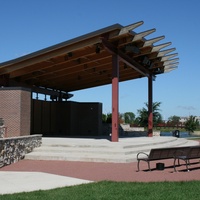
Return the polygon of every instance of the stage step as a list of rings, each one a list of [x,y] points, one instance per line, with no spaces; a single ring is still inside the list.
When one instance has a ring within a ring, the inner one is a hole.
[[[33,150],[33,152],[26,154],[25,159],[38,160],[56,160],[75,161],[98,162],[126,163],[136,161],[136,157],[138,152],[144,152],[148,153],[152,148],[161,148],[168,147],[183,146],[198,145],[199,142],[183,138],[167,137],[151,137],[153,138],[145,137],[139,137],[135,138],[120,138],[118,142],[111,142],[105,139],[89,139],[67,138],[42,138],[42,146]]]

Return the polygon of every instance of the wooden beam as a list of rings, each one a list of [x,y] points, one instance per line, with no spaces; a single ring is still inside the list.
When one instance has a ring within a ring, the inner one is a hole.
[[[140,26],[145,22],[141,21],[136,23],[135,23],[128,26],[126,26],[120,30],[119,35],[127,34],[128,33],[134,29]]]
[[[164,73],[169,72],[176,69],[177,67],[178,69],[178,66],[176,67],[165,69],[164,68]]]
[[[169,49],[158,52],[158,57],[161,57],[176,50],[176,48],[172,48],[170,49]]]
[[[142,32],[139,33],[134,35],[134,37],[132,41],[133,43],[135,41],[145,39],[142,37],[144,37],[156,31],[156,29],[152,29]]]
[[[172,54],[165,56],[162,57],[161,61],[167,61],[169,59],[174,57],[178,55],[178,53],[173,53],[175,54]]]
[[[165,36],[162,36],[148,40],[146,40],[143,46],[144,47],[153,45],[153,43],[157,42],[165,38]]]
[[[28,77],[33,76],[32,72],[43,70],[45,71],[45,74],[52,73],[51,69],[54,68],[56,68],[58,71],[59,66],[61,66],[61,64],[63,69],[63,65],[69,65],[70,65],[72,61],[81,57],[91,56],[92,55],[96,55],[95,50],[95,48],[88,48],[87,50],[81,51],[76,51],[76,53],[71,57],[68,56],[67,53],[63,55],[59,56],[62,57],[62,60],[57,61],[53,62],[50,61],[52,60],[47,60],[34,64],[35,65],[24,66],[24,68],[22,69],[17,70],[13,72],[11,72],[10,77],[12,78],[20,76],[24,76],[24,75]]]
[[[176,58],[174,59],[169,60],[163,62],[165,63],[163,65],[165,66],[169,64],[173,64],[175,62],[179,60],[179,58]]]
[[[96,62],[93,61],[95,60],[84,61],[80,63],[75,64],[72,62],[73,63],[68,63],[67,68],[65,64],[60,65],[56,65],[47,71],[43,74],[41,74],[34,76],[33,75],[27,76],[21,78],[20,81],[30,80],[36,78],[44,80],[50,80],[57,79],[57,78],[69,75],[72,76],[75,74],[80,74],[83,72],[85,72],[93,69],[94,68],[98,70],[96,71],[100,71],[99,67],[106,65],[106,63],[111,63],[111,57],[110,55],[102,54],[105,55],[103,58],[96,60]],[[98,60],[98,64],[97,62]],[[102,70],[104,70],[103,68]]]
[[[5,74],[7,74],[20,69],[24,68],[26,66],[33,65],[40,62],[48,60],[56,56],[62,55],[72,51],[95,44],[101,42],[100,38],[99,37],[95,37],[90,39],[85,40],[63,47],[55,49],[49,50],[50,51],[45,51],[46,49],[36,52],[20,58],[18,59],[13,60],[13,63],[11,62],[7,64],[5,63],[4,67],[2,68],[0,68],[0,75]]]
[[[102,42],[106,49],[112,54],[116,54],[118,55],[120,60],[128,65],[143,75],[147,77],[149,76],[149,70],[144,67],[132,59],[121,51],[115,46],[111,43],[110,43],[104,38],[102,38]]]
[[[176,63],[169,64],[164,66],[164,68],[165,68],[168,69],[166,68],[177,67],[179,63],[179,62],[174,62]]]
[[[159,51],[159,50],[168,46],[172,44],[173,43],[169,42],[167,43],[161,44],[153,47],[151,52]]]

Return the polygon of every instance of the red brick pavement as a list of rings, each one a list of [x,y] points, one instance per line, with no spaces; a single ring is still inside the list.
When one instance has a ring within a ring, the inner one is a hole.
[[[40,161],[26,160],[22,160],[14,164],[6,166],[0,169],[0,171],[14,171],[39,172],[43,172],[60,175],[89,180],[96,181],[109,180],[113,181],[146,182],[169,181],[181,181],[200,180],[200,165],[199,160],[193,160],[190,167],[190,172],[185,171],[185,166],[183,162],[181,163],[184,165],[176,167],[179,172],[174,172],[173,167],[173,160],[167,160],[159,161],[165,163],[165,169],[162,171],[156,170],[156,162],[151,162],[151,168],[153,169],[151,172],[147,170],[147,163],[141,161],[141,171],[137,173],[137,163],[103,163],[85,162],[63,161]]]

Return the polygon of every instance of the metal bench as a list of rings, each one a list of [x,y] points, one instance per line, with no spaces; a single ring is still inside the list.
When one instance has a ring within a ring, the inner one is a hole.
[[[138,164],[137,163],[138,171],[140,171],[139,164],[140,166],[140,161],[144,161],[148,163],[148,167],[149,171],[151,171],[150,164],[151,161],[161,160],[168,159],[173,159],[175,155],[178,156],[180,155],[179,152],[181,153],[183,152],[187,152],[187,149],[191,147],[173,147],[171,148],[159,148],[151,149],[150,153],[148,154],[144,152],[140,152],[137,154],[137,158]]]
[[[179,163],[179,160],[181,160],[185,161],[186,165],[186,168],[188,172],[189,170],[188,165],[190,165],[190,160],[192,159],[196,159],[200,158],[200,145],[198,146],[190,146],[188,149],[184,150],[179,150],[175,153],[174,160],[174,170],[176,173],[176,161],[177,159]],[[179,164],[180,166],[180,163]]]

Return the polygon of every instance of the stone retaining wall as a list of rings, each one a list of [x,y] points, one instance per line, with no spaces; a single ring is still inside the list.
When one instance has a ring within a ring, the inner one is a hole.
[[[130,127],[130,125],[129,124],[125,125],[121,124],[119,126],[119,136],[122,137],[134,137],[147,136],[147,132],[146,130],[145,132],[143,127]],[[105,136],[109,136],[111,134],[112,130],[112,124],[104,123],[103,124],[103,135]]]
[[[3,124],[3,126],[0,126],[0,138],[4,138],[6,134],[6,128]]]
[[[0,141],[0,167],[14,163],[24,158],[26,154],[30,152],[35,148],[41,146],[42,142],[42,135],[29,135],[31,136],[26,136],[7,138],[1,138]]]
[[[148,136],[147,130],[146,132],[144,129],[144,127],[130,127],[130,125],[128,124],[120,124],[119,127],[119,136],[126,137],[141,137]],[[104,123],[103,124],[103,135],[105,136],[109,136],[111,134],[112,130],[112,124]],[[153,136],[160,136],[160,131],[153,131]]]
[[[192,133],[190,133],[191,136],[198,137],[200,136],[200,131],[195,131]]]

